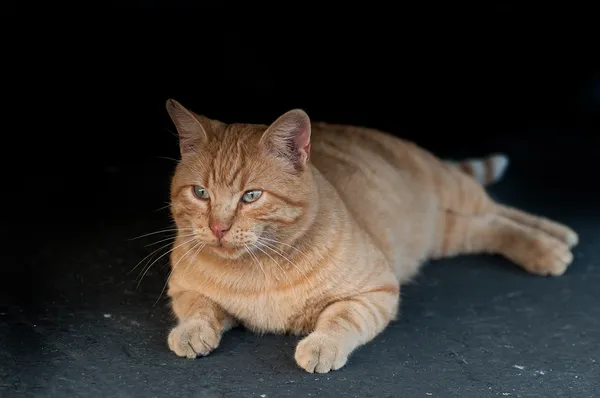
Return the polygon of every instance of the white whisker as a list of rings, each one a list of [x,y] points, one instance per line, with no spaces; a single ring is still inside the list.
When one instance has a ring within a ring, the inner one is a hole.
[[[156,259],[148,266],[147,266],[145,270],[141,276],[137,285],[138,289],[141,282],[146,274],[155,263],[161,258],[170,253],[174,250],[191,242],[195,240],[195,237],[178,245],[174,247],[165,253],[164,253]]]
[[[261,241],[260,237],[257,242],[264,246],[266,248],[277,254],[283,258],[291,264],[306,280],[309,285],[312,286],[312,282],[299,266],[293,262],[286,256],[281,252],[275,249],[269,244],[265,242],[261,242]]]
[[[182,231],[190,231],[195,229],[191,227],[184,227],[182,228],[173,228],[161,230],[149,233],[144,234],[130,239],[128,240],[136,240],[144,237],[153,235],[161,233],[173,232]]]
[[[139,265],[154,254],[162,249],[163,249],[170,246],[172,243],[170,242],[156,249],[146,256],[141,260],[127,273],[128,275],[134,271]]]
[[[195,235],[195,233],[189,233],[187,234],[177,235],[163,239],[160,240],[149,244],[144,246],[147,247],[152,246],[169,240],[173,241],[179,237],[184,238],[190,237]]]
[[[190,263],[192,263],[194,262],[198,255],[206,245],[206,244],[202,242],[202,244],[199,248],[194,254],[194,255],[190,261]]]
[[[198,241],[181,257],[179,259],[173,266],[170,271],[167,277],[167,279],[156,301],[153,305],[154,306],[156,305],[162,296],[169,282],[170,278],[178,264],[180,263],[185,256],[193,250],[197,248],[196,254],[197,256],[198,252],[202,250],[202,249],[205,245],[202,241]]]
[[[132,273],[140,264],[160,250],[170,246],[172,242],[170,242],[166,244],[153,251],[149,254],[147,255],[134,266],[127,274],[128,275]],[[168,240],[173,241],[178,238],[176,237],[178,236],[173,236],[145,246],[146,247],[148,247]],[[188,234],[180,236],[183,238],[191,237],[195,234]]]
[[[309,262],[309,264],[312,264],[314,260],[313,260],[305,253],[299,249],[293,246],[277,240],[261,237],[257,241],[266,246],[264,241],[268,241],[273,242],[280,245],[291,248],[292,249],[303,255]],[[330,262],[331,260],[334,264],[339,265],[339,264],[336,259],[328,255],[327,257]],[[360,289],[356,289],[356,293],[360,292]]]
[[[171,207],[172,204],[170,202],[166,202],[165,201],[166,205],[159,208],[155,210],[157,212],[161,210],[163,210],[167,208]]]
[[[280,271],[281,271],[288,281],[288,282],[293,289],[294,287],[293,282],[289,277],[285,270],[273,257],[263,250],[258,246],[254,244],[253,247],[255,247],[267,256],[276,264]],[[277,277],[275,278],[279,280]]]
[[[179,161],[179,160],[173,158],[162,156],[158,156],[157,159],[162,159],[172,161],[176,163],[180,162]],[[176,136],[177,138],[177,134],[173,134]],[[172,133],[169,129],[168,131]]]
[[[261,240],[276,243],[274,244],[279,244],[290,248],[298,252],[304,256],[307,260],[311,261],[311,258],[302,251],[299,249],[293,246],[280,241],[263,237],[260,237],[259,240]]]
[[[253,259],[257,264],[261,270],[264,276],[266,281],[268,278],[266,273],[262,264],[256,256],[247,245],[248,244],[243,243],[245,249],[248,253]]]

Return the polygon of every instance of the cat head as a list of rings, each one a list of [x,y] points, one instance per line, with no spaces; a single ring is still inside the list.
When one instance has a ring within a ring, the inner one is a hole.
[[[309,167],[311,124],[309,117],[304,111],[297,109],[285,113],[270,125],[242,124],[227,124],[193,113],[174,100],[168,100],[167,110],[178,132],[180,145],[181,158],[172,181],[171,192],[171,210],[182,240],[205,244],[203,251],[222,258],[235,259],[250,254],[249,251],[268,252],[278,242],[283,242],[298,237],[307,224],[314,193],[312,178]]]

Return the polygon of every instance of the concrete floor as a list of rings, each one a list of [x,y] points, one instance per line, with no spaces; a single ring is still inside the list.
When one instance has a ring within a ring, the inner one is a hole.
[[[403,289],[402,317],[371,343],[355,353],[345,368],[325,375],[310,375],[298,369],[292,359],[297,338],[285,336],[257,336],[241,329],[226,334],[219,349],[206,358],[191,361],[178,358],[167,349],[166,337],[172,322],[164,297],[155,305],[167,276],[166,257],[152,268],[139,285],[128,271],[155,247],[144,247],[157,239],[129,239],[169,224],[167,210],[155,210],[164,205],[172,163],[160,159],[150,164],[101,164],[88,180],[73,185],[50,176],[39,183],[40,192],[80,193],[47,200],[53,205],[37,220],[36,231],[46,238],[37,240],[29,227],[14,221],[9,229],[19,234],[2,253],[0,307],[0,392],[2,396],[145,397],[185,396],[204,397],[368,397],[503,397],[600,397],[600,218],[596,191],[575,182],[567,170],[552,160],[552,155],[535,154],[536,143],[519,143],[506,180],[490,189],[495,198],[568,223],[580,233],[581,243],[574,251],[576,260],[564,277],[542,278],[526,274],[502,258],[489,256],[462,257],[429,263],[415,283]]]

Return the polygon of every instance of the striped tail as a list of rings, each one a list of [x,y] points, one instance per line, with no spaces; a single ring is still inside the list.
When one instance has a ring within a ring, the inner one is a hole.
[[[483,185],[489,185],[497,182],[502,178],[506,171],[510,159],[505,154],[494,154],[483,158],[473,158],[456,161],[447,161],[447,163],[457,167],[467,174],[470,175]]]

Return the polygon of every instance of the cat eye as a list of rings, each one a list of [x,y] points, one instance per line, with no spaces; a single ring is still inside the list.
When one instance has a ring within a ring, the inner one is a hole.
[[[255,201],[261,196],[262,192],[261,190],[252,190],[244,193],[241,199],[242,203],[250,203]]]
[[[198,186],[194,186],[193,189],[194,194],[200,199],[204,200],[208,200],[209,199],[209,195],[207,191],[207,190],[202,187]]]

